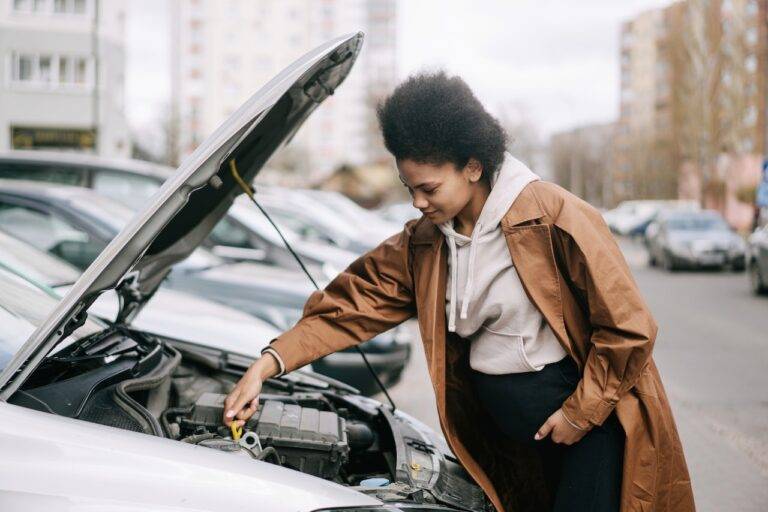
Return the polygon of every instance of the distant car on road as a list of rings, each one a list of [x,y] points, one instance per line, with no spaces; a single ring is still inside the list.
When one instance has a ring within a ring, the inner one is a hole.
[[[747,263],[751,287],[754,293],[760,295],[768,295],[768,223],[754,230],[748,240]]]
[[[699,210],[698,202],[685,200],[628,200],[620,203],[615,209],[604,212],[603,216],[610,229],[615,233],[624,236],[643,236],[647,228],[661,211],[672,209],[693,210]]]
[[[732,229],[718,212],[712,210],[696,211],[672,211],[661,212],[656,219],[657,231],[654,237],[648,241],[649,261],[652,266],[659,265],[668,270],[676,270],[682,268],[712,267],[724,269],[728,267],[738,271],[744,270],[746,247],[744,240]]]

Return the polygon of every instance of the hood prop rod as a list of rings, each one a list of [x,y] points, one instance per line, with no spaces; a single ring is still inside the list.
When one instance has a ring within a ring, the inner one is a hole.
[[[317,290],[321,290],[318,285],[303,263],[301,259],[295,252],[278,227],[273,221],[269,215],[256,199],[253,188],[247,183],[243,179],[238,172],[235,160],[233,158],[229,160],[230,170],[233,178],[238,185],[248,197],[258,208],[274,228],[291,254]],[[368,369],[374,378],[378,386],[383,392],[390,404],[393,412],[397,409],[391,397],[362,350],[358,345],[353,346],[361,356]]]

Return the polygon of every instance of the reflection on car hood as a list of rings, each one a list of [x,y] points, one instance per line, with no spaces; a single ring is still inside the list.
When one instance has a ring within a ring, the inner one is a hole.
[[[147,204],[93,262],[50,316],[33,334],[0,375],[0,400],[7,399],[47,353],[84,317],[90,304],[106,289],[117,287],[127,301],[121,315],[130,320],[131,308],[138,306],[155,291],[173,264],[185,258],[205,239],[241,191],[231,170],[234,163],[245,182],[251,182],[275,150],[289,140],[304,121],[346,78],[361,49],[363,34],[357,33],[333,39],[303,56],[267,83],[237,110],[184,161],[174,175],[168,179]]]
[[[0,470],[0,481],[31,491],[20,502],[26,505],[37,503],[35,510],[92,510],[102,512],[123,512],[140,510],[169,512],[230,511],[265,510],[279,512],[379,505],[381,501],[339,484],[270,463],[172,440],[44,413],[0,402],[0,448],[4,462]],[[36,466],[35,479],[24,475],[16,469],[27,465],[36,454],[44,455],[46,463]],[[12,505],[17,497],[12,492],[3,495],[3,510],[23,509]]]

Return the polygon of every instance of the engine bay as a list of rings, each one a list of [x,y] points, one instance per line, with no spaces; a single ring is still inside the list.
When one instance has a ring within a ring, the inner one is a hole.
[[[248,420],[239,439],[222,423],[224,399],[251,362],[249,358],[175,340],[168,340],[123,328],[116,328],[47,359],[8,401],[23,407],[161,437],[278,465],[351,487],[388,502],[441,503],[460,510],[491,511],[487,498],[449,451],[437,443],[433,433],[417,426],[405,416],[331,378],[298,371],[264,382],[255,414]]]

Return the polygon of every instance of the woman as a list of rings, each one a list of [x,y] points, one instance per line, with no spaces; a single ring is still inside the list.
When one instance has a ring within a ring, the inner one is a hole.
[[[545,182],[505,151],[506,135],[496,120],[488,114],[462,80],[440,72],[409,77],[377,108],[386,148],[394,155],[400,178],[423,216],[352,263],[325,288],[310,295],[300,321],[266,347],[226,399],[224,423],[241,425],[255,412],[263,380],[293,370],[330,353],[360,343],[416,315],[436,396],[441,426],[449,446],[499,511],[693,511],[694,506],[688,473],[672,414],[651,354],[657,328],[622,255],[598,211],[556,185]]]

